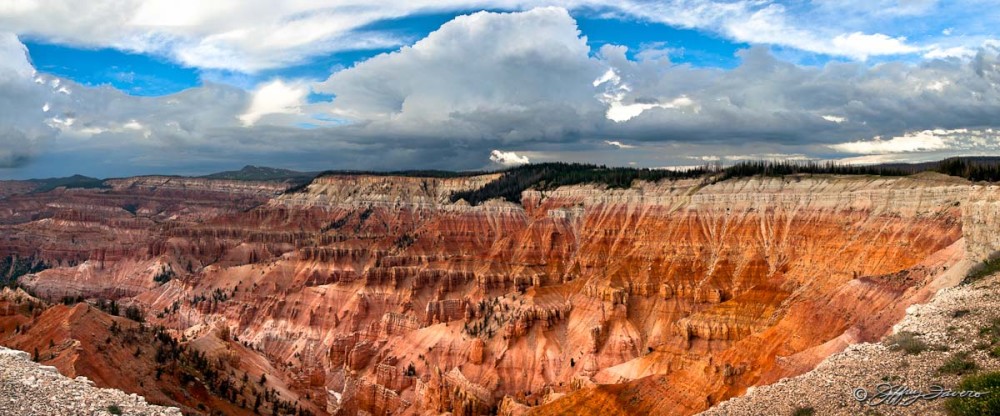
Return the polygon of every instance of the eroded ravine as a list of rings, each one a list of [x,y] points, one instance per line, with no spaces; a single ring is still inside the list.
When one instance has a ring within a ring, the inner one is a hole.
[[[150,323],[164,326],[211,356],[226,356],[235,374],[267,374],[278,395],[316,412],[422,413],[451,411],[457,414],[578,412],[692,414],[754,386],[804,372],[848,344],[877,339],[901,318],[906,307],[933,294],[935,278],[965,257],[986,256],[996,249],[990,232],[997,210],[995,191],[943,176],[921,175],[909,178],[841,177],[830,176],[738,179],[712,184],[691,180],[640,183],[626,190],[583,185],[523,193],[521,205],[493,200],[476,207],[448,201],[452,191],[482,187],[493,176],[444,179],[379,176],[334,176],[319,178],[302,191],[276,196],[267,185],[216,186],[211,180],[168,187],[161,183],[128,182],[110,191],[64,191],[59,195],[20,195],[0,200],[3,253],[37,257],[56,267],[21,279],[37,295],[57,300],[65,296],[115,296],[141,307]],[[1,342],[29,351],[35,338],[27,334],[0,333]],[[45,218],[28,218],[24,211],[44,206]],[[165,284],[155,281],[166,269],[174,274]],[[262,204],[252,209],[239,208],[233,201]],[[188,204],[169,204],[191,191]],[[121,208],[126,199],[136,214]]]

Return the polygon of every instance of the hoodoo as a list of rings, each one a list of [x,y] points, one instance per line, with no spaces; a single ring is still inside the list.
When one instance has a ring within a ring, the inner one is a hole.
[[[37,353],[39,360],[70,376],[84,375],[98,384],[144,395],[149,400],[197,413],[210,408],[248,414],[260,409],[339,414],[488,414],[694,414],[754,387],[806,372],[850,344],[881,339],[913,304],[925,302],[940,288],[954,284],[959,271],[997,251],[998,190],[940,174],[926,173],[907,177],[828,175],[639,181],[621,189],[595,183],[525,189],[514,203],[497,197],[474,205],[453,196],[482,189],[501,179],[499,174],[445,177],[329,174],[293,191],[276,183],[147,177],[109,181],[106,189],[59,189],[42,193],[17,192],[0,200],[0,242],[6,273],[19,269],[21,290],[3,292],[0,344]]]

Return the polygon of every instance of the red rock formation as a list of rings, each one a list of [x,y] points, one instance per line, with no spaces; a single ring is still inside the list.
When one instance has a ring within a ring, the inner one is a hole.
[[[142,306],[150,322],[201,341],[211,328],[225,328],[243,349],[229,349],[251,374],[267,373],[285,398],[334,414],[450,412],[455,414],[595,412],[692,414],[754,385],[803,372],[844,344],[880,337],[911,303],[927,299],[938,274],[969,252],[979,257],[1000,247],[988,230],[995,221],[994,190],[929,175],[913,178],[829,177],[750,178],[707,185],[698,180],[637,184],[629,189],[576,186],[523,193],[522,205],[493,201],[474,207],[448,201],[453,191],[480,187],[496,176],[447,179],[347,175],[319,178],[302,191],[274,197],[275,188],[237,182],[147,178],[119,180],[108,191],[78,190],[11,196],[0,201],[0,254],[33,255],[56,267],[21,279],[42,297],[56,300],[66,295],[122,299]],[[218,341],[193,343],[194,347],[220,352]],[[170,281],[156,278],[171,269]]]

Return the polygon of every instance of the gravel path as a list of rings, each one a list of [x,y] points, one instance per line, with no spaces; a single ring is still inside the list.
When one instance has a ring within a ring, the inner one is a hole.
[[[181,416],[180,409],[147,404],[143,397],[112,389],[104,389],[93,387],[93,383],[85,378],[70,379],[58,373],[54,367],[40,365],[30,360],[29,353],[0,347],[0,416],[42,416],[73,415],[100,416],[117,414],[158,416],[160,415]]]
[[[938,371],[947,360],[960,353],[968,353],[968,360],[976,364],[978,372],[1000,370],[1000,359],[991,356],[990,351],[1000,346],[1000,275],[994,275],[968,285],[961,285],[939,291],[930,303],[909,307],[906,317],[894,327],[895,333],[908,332],[915,334],[916,345],[924,345],[926,349],[918,353],[911,353],[892,347],[891,336],[881,343],[867,343],[850,346],[843,352],[829,357],[812,371],[797,377],[782,380],[774,384],[751,389],[746,395],[728,400],[707,411],[701,415],[792,415],[796,410],[812,408],[815,415],[944,415],[943,399],[918,401],[908,406],[865,406],[853,398],[855,388],[863,388],[871,394],[881,382],[900,385],[926,392],[935,384],[954,390],[962,376]],[[993,355],[1000,355],[998,348]]]

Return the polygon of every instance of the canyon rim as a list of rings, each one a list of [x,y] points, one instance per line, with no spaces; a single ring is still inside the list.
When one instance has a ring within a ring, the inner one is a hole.
[[[311,0],[307,1],[89,0],[0,0],[0,416],[215,415],[458,416],[639,415],[672,416],[1000,415],[1000,34],[997,2],[974,0]]]
[[[289,183],[153,176],[102,181],[101,188],[65,188],[33,193],[25,183],[5,182],[0,208],[5,273],[21,270],[16,289],[3,289],[0,340],[71,377],[84,376],[99,385],[137,393],[154,403],[177,407],[186,412],[356,414],[695,414],[756,387],[804,373],[851,344],[880,341],[913,305],[924,302],[997,250],[998,188],[927,171],[909,176],[810,174],[741,177],[717,181],[702,177],[636,181],[626,188],[588,183],[522,191],[518,203],[496,198],[474,205],[452,196],[496,183],[505,173],[434,177],[406,174],[328,173],[294,188]]]

